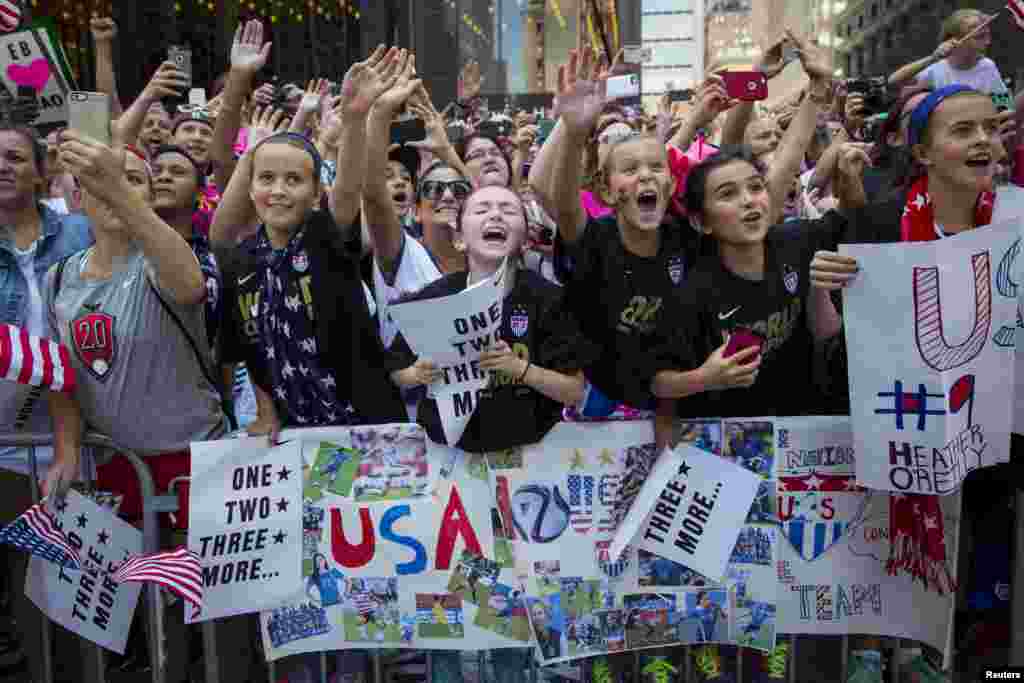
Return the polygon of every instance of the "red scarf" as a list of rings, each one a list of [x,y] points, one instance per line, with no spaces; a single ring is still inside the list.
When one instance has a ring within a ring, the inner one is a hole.
[[[895,576],[902,570],[910,573],[913,579],[921,579],[926,588],[934,586],[939,594],[956,591],[956,583],[948,567],[946,555],[944,519],[938,496],[918,494],[890,494],[890,554],[886,566],[889,574]],[[933,207],[928,191],[927,175],[913,183],[907,195],[907,200],[901,220],[901,242],[933,241],[938,238]],[[984,191],[979,196],[975,209],[975,226],[988,225],[992,219],[995,196],[991,191]]]

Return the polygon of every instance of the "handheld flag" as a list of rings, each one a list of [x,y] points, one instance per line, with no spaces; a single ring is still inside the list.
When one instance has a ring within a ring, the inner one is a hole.
[[[50,512],[45,509],[44,503],[40,502],[30,508],[13,522],[0,530],[0,543],[9,544],[20,550],[65,567],[80,569],[82,565],[81,558],[78,553],[69,543],[65,535],[57,525]]]
[[[75,389],[76,376],[67,347],[48,339],[30,335],[25,329],[0,322],[0,378],[26,385],[43,387],[52,391],[71,393]]]
[[[129,582],[153,582],[163,586],[194,606],[194,616],[200,613],[202,605],[203,589],[202,574],[198,555],[183,546],[176,550],[132,557],[125,561],[111,576],[112,580],[118,583]]]

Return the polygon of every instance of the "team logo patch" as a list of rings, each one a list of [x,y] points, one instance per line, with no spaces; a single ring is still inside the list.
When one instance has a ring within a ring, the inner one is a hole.
[[[854,475],[829,475],[813,471],[809,474],[780,476],[778,480],[778,515],[781,522],[785,540],[806,561],[814,561],[861,526],[868,508],[869,497],[858,491]]]
[[[786,266],[783,277],[783,283],[788,293],[795,294],[797,290],[799,282],[799,276],[797,272],[788,266]]]
[[[293,268],[296,272],[305,273],[309,266],[308,256],[304,250],[297,253],[292,256],[292,264]]]
[[[676,256],[669,259],[667,268],[670,279],[674,285],[678,285],[682,281],[684,274],[684,265],[681,257]]]
[[[521,338],[527,333],[529,322],[528,316],[524,314],[513,314],[510,318],[510,322],[511,330],[514,336]]]
[[[76,353],[84,366],[91,374],[104,383],[108,377],[116,356],[116,341],[114,335],[115,317],[86,307],[89,312],[71,321],[70,325],[73,343]]]

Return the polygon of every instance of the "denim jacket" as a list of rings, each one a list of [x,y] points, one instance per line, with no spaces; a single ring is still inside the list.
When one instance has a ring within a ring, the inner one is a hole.
[[[67,256],[91,246],[94,240],[91,224],[84,215],[62,215],[40,204],[39,208],[42,218],[42,234],[35,253],[35,271],[41,293],[44,287],[46,273],[52,265]],[[29,287],[18,265],[13,240],[0,235],[0,321],[20,326],[24,324],[27,313]]]

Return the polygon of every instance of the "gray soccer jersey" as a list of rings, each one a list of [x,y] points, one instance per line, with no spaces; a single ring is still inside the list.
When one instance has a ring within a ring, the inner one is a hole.
[[[75,398],[88,427],[111,437],[119,444],[146,454],[187,449],[189,442],[217,438],[224,428],[219,394],[208,381],[181,329],[164,309],[150,283],[156,283],[155,273],[140,251],[130,256],[128,265],[108,280],[84,280],[81,274],[91,249],[72,256],[64,268],[60,289],[54,302],[55,267],[48,273],[45,299],[52,329],[69,349],[80,379]],[[160,295],[173,310],[209,363],[209,351],[204,324],[204,305],[178,306],[165,291]]]

